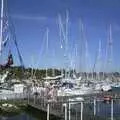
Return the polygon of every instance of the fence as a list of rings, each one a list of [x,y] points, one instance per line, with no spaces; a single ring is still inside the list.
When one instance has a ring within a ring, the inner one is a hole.
[[[76,99],[78,96],[76,97],[57,97],[55,101],[52,100],[45,97],[29,95],[28,100],[28,104],[40,110],[47,112],[47,120],[50,120],[51,116],[50,118],[50,115],[58,116],[57,117],[62,119],[63,120],[119,120],[120,118],[120,99],[118,98],[114,98],[109,100],[105,100],[97,97],[91,98],[91,96],[90,95],[88,100],[88,98],[83,101],[81,96],[79,96],[80,99]]]

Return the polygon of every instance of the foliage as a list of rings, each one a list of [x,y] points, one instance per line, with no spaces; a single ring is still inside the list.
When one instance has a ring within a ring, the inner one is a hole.
[[[23,68],[20,66],[15,66],[10,68],[9,68],[5,70],[1,70],[0,68],[0,74],[3,74],[7,71],[9,71],[9,74],[7,78],[8,80],[11,79],[20,79],[18,80],[33,78],[40,79],[40,80],[45,77],[46,77],[46,69],[37,69],[33,68],[35,69],[29,68]],[[76,71],[74,70],[70,70],[72,71],[66,72],[68,74],[70,73],[71,78],[75,72],[76,76],[80,76],[81,75],[85,77],[88,73],[89,76],[89,77],[93,75],[93,77],[96,77],[97,73],[96,72],[92,73],[89,73],[84,72],[80,73],[76,73]],[[50,76],[54,76],[61,75],[61,70],[59,69],[54,69],[50,68],[48,69],[47,70],[47,75]],[[120,77],[120,73],[119,72],[116,72],[112,73],[104,73],[105,76],[109,76],[107,75],[111,74],[116,77]],[[99,75],[102,76],[103,76],[103,72],[100,72]],[[63,74],[65,74],[65,69],[64,71],[63,69]]]
[[[20,66],[15,66],[5,70],[0,70],[0,74],[3,74],[7,71],[9,71],[9,75],[8,75],[7,79],[19,79],[19,80],[23,79],[27,79],[32,78],[41,79],[45,77],[46,75],[46,70],[44,69],[39,69],[25,68],[24,69]],[[52,73],[53,69],[48,69],[47,72],[48,77],[49,76],[53,76],[53,71]],[[58,75],[62,74],[61,73],[60,70],[56,69],[54,69],[55,76]]]

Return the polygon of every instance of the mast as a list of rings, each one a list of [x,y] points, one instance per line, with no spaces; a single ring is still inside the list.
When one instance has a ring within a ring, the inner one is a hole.
[[[31,57],[31,78],[34,79],[34,67],[33,67],[35,63],[34,59],[35,61],[33,54]]]
[[[108,54],[110,54],[108,62],[109,66],[111,67],[113,54],[113,50],[111,49],[113,49],[113,45],[112,34],[112,28],[110,23],[110,26],[109,36],[109,40],[108,44],[110,49],[110,53]],[[112,68],[109,69],[111,70]],[[111,71],[110,71],[110,72],[111,72]]]
[[[100,39],[99,44],[98,57],[98,80],[100,80],[100,76],[101,68],[101,41]]]
[[[64,51],[65,66],[65,78],[67,78],[67,74],[69,69],[68,68],[68,62],[69,58],[68,53],[68,28],[69,18],[69,14],[67,10],[66,9],[66,13],[65,26],[62,22],[62,19],[60,13],[58,16],[59,23],[59,27],[60,31],[59,30],[60,34],[59,32],[60,35],[61,47]],[[62,75],[62,70],[61,73]]]
[[[55,75],[55,66],[53,64],[52,73],[53,78]],[[55,51],[53,49],[53,60],[55,57]]]
[[[69,58],[68,57],[68,26],[69,18],[69,14],[67,10],[66,11],[66,20],[65,33],[65,53],[66,65],[65,64],[66,68],[65,73],[65,78],[67,78],[69,73],[67,72],[69,72],[68,63]]]
[[[89,73],[88,68],[89,63],[90,65],[88,58],[88,42],[85,35],[84,25],[83,24],[81,19],[80,21],[80,25],[81,39],[81,56],[82,60],[81,61],[81,66],[80,64],[82,71],[82,72],[86,72],[86,77],[88,80],[88,71]]]
[[[60,14],[58,15],[58,27],[59,27],[60,48],[63,49],[63,39],[62,39],[62,30],[63,30],[62,22],[61,22],[61,15]],[[64,67],[60,68],[60,71],[61,71],[61,75],[63,75],[65,73],[63,71],[64,70]],[[61,27],[62,26],[62,28]],[[62,30],[61,30],[62,29]]]
[[[97,79],[100,80],[100,76],[101,66],[101,40],[99,40],[98,55],[97,56],[96,67]]]
[[[48,52],[48,43],[49,45],[48,41],[48,37],[49,29],[47,27],[46,32],[46,56]],[[46,67],[46,78],[48,75],[47,68],[47,64]]]
[[[86,38],[85,40],[85,61],[86,67],[85,65],[86,69],[86,74],[87,76],[86,77],[88,81],[88,44]]]
[[[0,29],[1,27],[0,32],[0,56],[2,51],[2,47],[3,35],[3,16],[4,8],[4,4],[3,0],[1,0],[1,16]]]
[[[72,55],[71,53],[71,59],[70,57],[71,62],[70,66],[71,65],[72,76],[75,76],[77,72],[78,68],[77,63],[78,62],[77,59],[78,61],[77,57],[78,53],[77,55],[77,44],[75,44],[73,51]]]
[[[74,72],[76,72],[77,74],[77,68],[78,70],[76,61],[78,54],[77,50],[78,51],[77,47],[77,43],[75,46],[75,52],[74,65]],[[76,73],[74,73],[74,74],[75,74]]]
[[[106,63],[105,67],[107,68],[105,68],[107,72],[110,72],[108,73],[112,72],[112,65],[113,51],[113,43],[112,34],[112,30],[111,23],[109,29],[109,34],[107,42],[106,55]]]
[[[66,37],[65,42],[66,53],[67,55],[68,49],[68,26],[69,18],[69,14],[67,10],[66,12],[66,35],[65,39]]]

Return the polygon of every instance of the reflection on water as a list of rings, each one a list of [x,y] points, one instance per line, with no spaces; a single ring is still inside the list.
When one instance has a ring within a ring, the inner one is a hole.
[[[21,113],[20,115],[16,115],[16,116],[9,116],[9,117],[7,117],[6,116],[4,117],[2,116],[0,117],[0,120],[38,120],[38,119],[35,118],[25,113]],[[39,119],[39,120],[41,120]]]

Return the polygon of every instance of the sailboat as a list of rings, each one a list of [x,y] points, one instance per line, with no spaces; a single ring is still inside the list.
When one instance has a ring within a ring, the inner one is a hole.
[[[111,64],[112,66],[111,62],[112,64],[112,59],[113,55],[112,57],[113,52],[112,54],[113,50],[112,52],[113,45],[112,47],[113,43],[112,36],[112,28],[110,24],[109,33],[107,44],[106,55],[106,66],[107,70],[109,73],[109,74],[106,79],[102,84],[102,90],[105,91],[111,91],[112,90],[111,83],[112,77],[112,73],[110,73],[112,69],[111,66],[112,68]]]
[[[66,67],[65,78],[64,78],[60,81],[64,82],[62,83],[67,85],[65,86],[60,88],[60,90],[58,90],[59,95],[67,96],[78,95],[88,94],[93,93],[93,88],[91,86],[87,86],[87,84],[82,82],[82,78],[80,75],[78,78],[74,76],[74,79],[69,77],[68,76],[68,71],[67,71],[69,66],[66,66],[69,64],[66,64],[65,67]],[[62,37],[63,35],[62,44],[63,42],[64,43],[64,47],[63,44],[60,46],[63,46],[60,48],[64,48],[64,53],[65,53],[64,57],[67,58],[68,56],[68,35],[67,37],[68,33],[68,14],[66,14],[66,24],[65,29],[62,23],[61,16],[59,16],[60,28],[62,36],[61,34]],[[88,41],[84,40],[85,44],[84,42],[85,52],[86,53],[85,55],[86,61],[88,56],[87,49],[88,47],[87,42]],[[82,32],[83,35],[83,25],[81,30]],[[65,59],[66,61],[66,63],[68,63],[67,59]],[[88,81],[88,75],[87,73],[87,78],[86,78]],[[81,85],[79,84],[80,82],[81,80]],[[84,37],[86,36],[81,36]],[[85,62],[84,59],[83,61]],[[86,67],[87,70],[87,65]],[[86,63],[87,64],[87,60]],[[75,51],[76,53],[76,50]]]
[[[0,90],[0,99],[8,99],[6,98],[12,99],[10,98],[14,97],[15,92],[21,91],[20,89],[22,88],[23,90],[23,86],[19,88],[20,84],[19,85],[15,84],[12,86],[9,85],[9,84],[11,81],[10,79],[8,84],[8,82],[6,79],[8,77],[9,73],[9,68],[13,66],[14,63],[13,58],[14,57],[12,52],[12,48],[10,46],[11,41],[9,40],[13,40],[15,47],[16,47],[20,62],[21,63],[23,63],[23,60],[19,50],[18,45],[16,40],[15,29],[12,23],[11,22],[13,21],[9,21],[7,12],[5,8],[4,9],[5,0],[1,0],[1,11],[0,28],[0,62],[1,62],[0,67],[1,73],[3,73],[3,74],[0,80],[1,89]],[[4,62],[1,60],[4,60],[5,61],[6,57],[7,54],[7,60],[8,61]],[[17,91],[15,87],[15,86],[17,86]],[[3,55],[5,58],[3,59]]]
[[[7,32],[8,25],[8,21],[5,19],[4,21],[4,17],[6,17],[4,14],[4,2],[5,1],[1,0],[1,12],[0,27],[0,57],[1,57],[3,50],[3,49],[6,45],[8,41],[9,38]],[[12,65],[13,65],[13,57],[11,51],[9,51],[9,53],[8,58],[6,63],[2,64],[0,64],[0,68],[2,71],[8,68]],[[0,83],[1,84],[3,84],[4,83],[6,78],[7,78],[9,72],[7,71],[1,76]]]
[[[116,83],[115,83],[111,85],[112,89],[112,91],[120,91],[120,83],[118,82]]]

